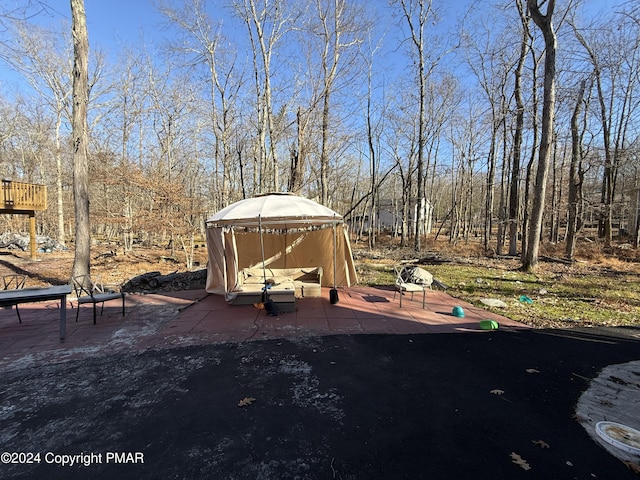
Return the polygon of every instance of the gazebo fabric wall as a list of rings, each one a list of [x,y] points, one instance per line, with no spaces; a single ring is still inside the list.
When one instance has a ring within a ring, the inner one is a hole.
[[[274,234],[267,232],[263,234],[263,239],[265,255],[265,266],[273,268],[316,267],[323,266],[323,286],[330,286],[334,285],[333,258],[333,228],[328,228],[304,232]],[[337,261],[336,266],[336,286],[349,286],[355,277],[355,269],[351,260],[351,249],[345,250],[345,229],[343,225],[337,225],[336,230]],[[238,250],[238,268],[257,267],[262,267],[262,259],[260,250],[255,250],[255,245],[259,245],[260,239],[260,233],[256,232],[235,233]]]
[[[272,268],[323,267],[322,285],[327,286],[334,286],[333,249],[333,228],[331,227],[300,232],[262,232],[262,239],[264,246],[265,265]],[[260,232],[250,231],[236,231],[232,228],[224,230],[219,227],[207,228],[207,241],[209,252],[209,263],[206,288],[207,292],[220,294],[233,291],[237,280],[237,271],[245,268],[262,267],[262,256],[260,246]],[[346,226],[340,223],[336,228],[336,286],[349,286],[358,281],[354,265]]]
[[[206,233],[208,252],[207,279],[205,288],[208,293],[225,294],[227,290],[227,285],[235,285],[237,277],[237,257],[235,239],[231,227],[209,227]]]

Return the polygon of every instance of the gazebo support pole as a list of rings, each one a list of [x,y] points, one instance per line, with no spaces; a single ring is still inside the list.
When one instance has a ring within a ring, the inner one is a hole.
[[[337,283],[337,278],[336,280],[337,272],[337,252],[336,229],[336,218],[334,213],[333,224],[333,283],[333,287],[330,291],[330,304],[337,304],[339,300],[338,292],[336,287]]]
[[[264,250],[263,233],[262,229],[261,214],[258,215],[259,231],[260,239],[261,253],[263,272],[263,302],[266,302],[268,298],[267,293],[266,276],[265,255]]]

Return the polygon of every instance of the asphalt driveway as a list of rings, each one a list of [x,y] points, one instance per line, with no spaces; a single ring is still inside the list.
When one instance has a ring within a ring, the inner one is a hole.
[[[386,479],[612,479],[639,478],[588,434],[590,421],[575,414],[580,397],[604,367],[640,360],[640,329],[606,329],[579,331],[537,330],[452,334],[396,335],[348,335],[257,341],[180,348],[69,361],[55,365],[3,372],[0,381],[0,444],[3,452],[0,477],[6,479]],[[640,367],[629,374],[638,381],[625,385],[640,396]],[[602,403],[603,410],[621,407],[614,402]]]

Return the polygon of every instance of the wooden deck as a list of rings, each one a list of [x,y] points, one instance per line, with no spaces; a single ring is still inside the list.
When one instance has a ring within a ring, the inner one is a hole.
[[[8,180],[2,180],[2,187],[3,203],[0,207],[0,214],[17,214],[29,216],[30,254],[32,260],[36,260],[36,235],[35,212],[42,211],[47,209],[47,191],[45,185],[33,184]]]
[[[7,214],[28,214],[33,212],[46,210],[47,206],[47,193],[46,186],[37,184],[33,184],[8,180],[2,180],[3,203],[0,207],[0,213]]]

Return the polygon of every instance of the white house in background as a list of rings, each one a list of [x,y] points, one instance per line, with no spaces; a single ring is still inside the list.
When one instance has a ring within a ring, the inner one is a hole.
[[[395,234],[400,234],[402,227],[402,204],[400,199],[384,199],[379,202],[376,210],[374,224],[378,230],[384,231]],[[420,229],[420,234],[427,234],[431,232],[432,226],[433,208],[429,202],[423,199],[421,203],[421,208],[423,208],[423,217],[424,221]],[[371,226],[370,211],[367,211],[364,218],[360,215],[352,217],[348,222],[352,231],[358,232],[362,225],[363,231],[368,232]],[[408,227],[412,232],[414,230],[417,217],[418,206],[415,205],[412,212]]]

